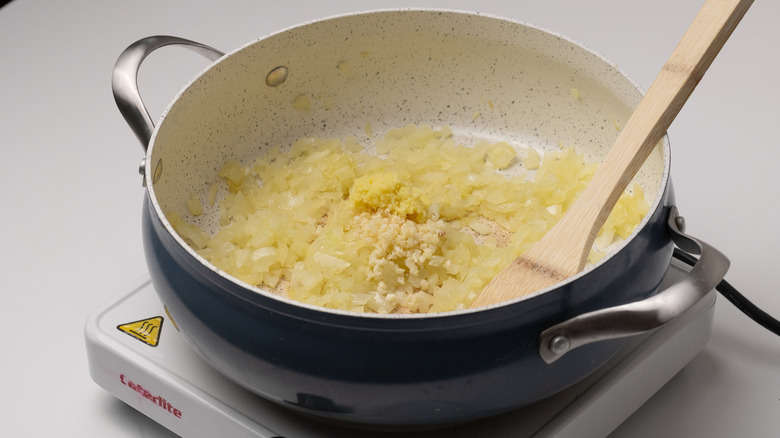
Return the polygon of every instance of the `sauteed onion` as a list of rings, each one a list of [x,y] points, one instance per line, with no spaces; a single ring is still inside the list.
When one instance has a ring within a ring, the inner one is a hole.
[[[374,144],[375,153],[368,153],[356,140],[301,138],[287,151],[273,149],[248,166],[229,160],[218,173],[227,193],[219,204],[221,229],[212,237],[174,212],[166,215],[176,231],[207,260],[240,280],[310,304],[351,311],[384,313],[437,312],[466,308],[492,277],[553,226],[594,173],[597,164],[588,164],[571,146],[541,155],[533,149],[517,149],[506,143],[481,142],[469,147],[456,144],[450,129],[410,126],[389,132]],[[591,262],[601,259],[612,242],[627,237],[649,210],[641,188],[635,184],[621,199],[599,235],[591,255]],[[198,215],[203,207],[195,197],[188,202],[190,214]],[[215,200],[212,190],[206,204]]]

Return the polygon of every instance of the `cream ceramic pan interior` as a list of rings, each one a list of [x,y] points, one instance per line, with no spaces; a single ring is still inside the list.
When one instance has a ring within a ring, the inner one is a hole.
[[[527,148],[556,150],[562,145],[573,146],[589,160],[598,160],[607,152],[642,95],[620,69],[588,49],[568,39],[531,26],[494,17],[454,12],[401,10],[348,15],[305,24],[260,39],[225,56],[186,87],[166,111],[153,136],[147,155],[147,183],[158,214],[176,210],[187,220],[214,232],[218,221],[217,207],[194,219],[187,210],[186,201],[194,194],[204,201],[220,167],[231,157],[248,163],[271,146],[286,147],[303,136],[334,138],[356,137],[363,145],[371,143],[366,127],[376,135],[410,124],[450,125],[457,140],[468,145],[478,140],[509,141],[524,157]],[[637,176],[653,211],[661,197],[669,168],[669,149],[666,141],[657,147]],[[278,67],[287,68],[287,79],[280,84],[267,85],[267,76]]]

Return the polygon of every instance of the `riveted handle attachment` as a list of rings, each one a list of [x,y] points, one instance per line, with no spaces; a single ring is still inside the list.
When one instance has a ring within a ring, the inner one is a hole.
[[[730,262],[721,252],[706,243],[684,233],[684,222],[676,207],[672,206],[668,223],[673,242],[680,249],[691,254],[700,255],[698,260],[685,277],[668,288],[644,300],[583,314],[550,327],[541,334],[539,352],[543,360],[548,363],[554,362],[573,349],[590,343],[636,335],[648,332],[660,327],[691,308],[719,284],[727,272]]]

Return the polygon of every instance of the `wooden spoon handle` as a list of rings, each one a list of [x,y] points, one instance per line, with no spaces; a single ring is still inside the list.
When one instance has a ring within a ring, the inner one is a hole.
[[[582,229],[581,256],[575,272],[583,268],[593,241],[620,197],[656,145],[661,139],[751,4],[754,0],[708,0],[703,6],[628,121],[592,180],[568,213],[567,227],[577,226]]]
[[[583,270],[595,238],[620,196],[666,131],[718,53],[754,0],[707,0],[628,121],[591,181],[557,224],[539,241],[495,277],[470,306],[476,307],[510,300],[553,285]]]

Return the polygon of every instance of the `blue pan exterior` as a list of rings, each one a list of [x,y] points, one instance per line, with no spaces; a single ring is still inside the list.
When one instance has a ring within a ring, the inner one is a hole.
[[[576,349],[548,366],[538,355],[538,335],[546,328],[578,314],[641,299],[655,293],[669,265],[673,248],[666,224],[673,195],[670,183],[665,190],[665,200],[652,214],[652,218],[621,251],[587,275],[550,292],[517,303],[483,311],[410,319],[369,318],[321,311],[290,304],[255,293],[219,275],[184,250],[162,224],[147,194],[143,212],[143,237],[149,271],[158,294],[191,346],[216,370],[256,394],[290,408],[326,420],[375,427],[430,427],[479,419],[514,410],[561,391],[596,370],[622,347],[625,340],[600,342]]]

